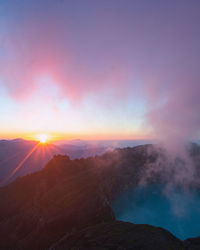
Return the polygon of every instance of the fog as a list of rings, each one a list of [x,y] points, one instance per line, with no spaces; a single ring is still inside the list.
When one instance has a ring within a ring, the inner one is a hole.
[[[112,206],[116,216],[118,220],[126,221],[138,224],[148,224],[156,226],[161,227],[168,230],[172,233],[177,237],[183,240],[190,237],[195,237],[199,236],[200,230],[200,192],[195,191],[191,192],[184,191],[178,188],[174,189],[166,196],[165,191],[165,187],[161,185],[148,185],[137,187],[136,189],[127,191],[122,194],[114,201]]]

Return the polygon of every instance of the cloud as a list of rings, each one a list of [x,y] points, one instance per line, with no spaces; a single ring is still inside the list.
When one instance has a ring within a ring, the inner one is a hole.
[[[95,27],[87,27],[88,22],[82,19],[86,18],[87,13],[83,13],[77,16],[77,9],[71,4],[66,4],[63,2],[49,1],[48,5],[43,3],[46,1],[23,1],[13,4],[9,1],[3,5],[1,10],[7,14],[1,19],[3,20],[0,34],[2,45],[3,55],[0,59],[0,72],[1,80],[8,89],[12,96],[19,99],[19,100],[30,96],[33,92],[37,90],[40,83],[39,79],[43,77],[49,77],[54,84],[60,87],[60,92],[72,101],[80,101],[86,94],[99,92],[103,89],[108,88],[116,89],[117,96],[126,91],[120,85],[125,79],[125,68],[117,58],[116,54],[113,59],[110,53],[106,53],[110,48],[103,49],[89,41],[88,46],[84,44],[87,40],[95,40],[93,36],[98,35],[98,31],[94,31]],[[71,11],[76,13],[70,17]],[[95,24],[98,26],[98,19]],[[97,53],[96,57],[93,53]]]
[[[147,116],[145,117],[147,126],[151,126],[156,137],[166,141],[170,138],[174,138],[178,141],[185,139],[190,139],[198,135],[200,118],[198,108],[200,103],[198,95],[200,90],[198,64],[199,66],[200,51],[199,47],[200,39],[198,34],[199,14],[200,5],[198,1],[169,1],[165,3],[157,1],[135,1],[131,2],[117,1],[80,1],[76,3],[72,1],[8,1],[3,2],[0,7],[1,14],[0,37],[2,52],[0,58],[0,75],[1,81],[13,97],[19,100],[27,99],[40,88],[41,83],[40,79],[44,77],[51,79],[51,84],[55,84],[59,91],[59,95],[73,102],[77,103],[92,94],[97,96],[99,101],[105,102],[105,92],[112,93],[112,97],[108,94],[107,101],[118,103],[122,100],[139,98],[146,102]]]

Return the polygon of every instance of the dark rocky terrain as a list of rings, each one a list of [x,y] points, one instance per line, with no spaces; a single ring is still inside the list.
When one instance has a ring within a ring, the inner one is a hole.
[[[167,231],[163,229],[145,225],[135,225],[130,223],[120,222],[116,222],[111,206],[112,200],[125,190],[137,186],[146,170],[147,165],[156,161],[158,154],[152,145],[146,145],[133,148],[117,149],[112,152],[108,152],[100,156],[72,160],[67,156],[56,155],[41,171],[20,178],[8,185],[0,188],[0,249],[95,249],[166,249],[185,249],[192,250],[198,244],[199,239],[182,242]],[[161,180],[162,176],[158,173],[147,181],[152,182]],[[195,154],[196,158],[198,155],[198,148],[195,148]]]
[[[200,237],[195,237],[197,238],[191,238],[184,241],[184,249],[187,250],[199,250],[200,248]]]
[[[90,227],[88,227],[78,232],[73,233],[69,235],[64,236],[61,240],[56,243],[50,248],[51,250],[62,249],[74,249],[79,250],[91,249],[89,250],[98,249],[110,249],[114,250],[116,249],[120,250],[125,249],[135,249],[150,250],[148,249],[161,250],[159,249],[166,250],[170,249],[173,250],[179,250],[183,249],[183,245],[181,241],[176,238],[169,232],[161,228],[157,228],[152,226],[146,225],[138,225],[130,223],[118,221],[111,222],[103,223]]]

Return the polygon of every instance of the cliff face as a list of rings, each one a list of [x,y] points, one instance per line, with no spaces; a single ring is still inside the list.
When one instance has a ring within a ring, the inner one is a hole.
[[[14,182],[5,187],[0,187],[0,249],[46,249],[52,247],[61,248],[60,242],[63,242],[64,249],[69,249],[74,246],[78,249],[82,249],[80,244],[91,248],[83,248],[83,249],[151,249],[153,242],[151,238],[155,240],[160,247],[159,249],[179,249],[182,243],[165,230],[158,229],[153,227],[145,226],[140,227],[129,223],[116,222],[110,204],[113,199],[121,192],[138,184],[145,170],[146,164],[156,160],[156,154],[152,149],[151,145],[132,148],[120,149],[98,156],[85,159],[70,160],[68,156],[55,156],[46,166],[43,170],[18,179]],[[118,248],[113,247],[116,240]],[[136,239],[129,244],[130,238]],[[149,149],[153,152],[149,156]],[[174,243],[177,248],[171,247]],[[61,239],[67,239],[64,243]],[[94,241],[94,244],[86,243]],[[104,248],[104,241],[107,245]],[[171,248],[164,248],[169,245]],[[148,243],[144,243],[146,239]]]

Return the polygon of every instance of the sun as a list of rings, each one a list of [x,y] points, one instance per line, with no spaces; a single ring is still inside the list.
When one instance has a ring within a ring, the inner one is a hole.
[[[38,136],[38,140],[39,138],[40,143],[46,143],[48,140],[48,138],[47,134],[41,134]]]

